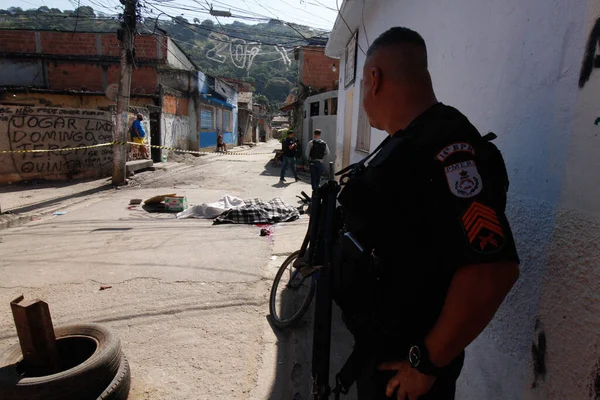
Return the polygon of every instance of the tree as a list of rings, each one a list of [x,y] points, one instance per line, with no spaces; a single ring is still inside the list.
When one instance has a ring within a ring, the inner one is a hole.
[[[81,17],[88,17],[92,18],[96,16],[94,11],[92,7],[86,6],[82,6],[75,9],[75,15],[79,15]]]
[[[284,78],[271,78],[267,83],[264,90],[264,94],[271,99],[279,102],[283,102],[286,98],[289,93],[292,86],[291,82]]]

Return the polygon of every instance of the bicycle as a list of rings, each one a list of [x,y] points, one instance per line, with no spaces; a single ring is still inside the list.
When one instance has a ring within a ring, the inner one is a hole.
[[[311,267],[309,262],[300,262],[306,257],[309,261],[314,259],[314,248],[309,248],[311,232],[311,227],[318,225],[315,218],[312,214],[311,204],[316,200],[314,192],[312,198],[305,193],[301,192],[303,197],[297,196],[308,208],[310,220],[308,229],[300,249],[294,252],[284,260],[275,277],[271,289],[269,307],[271,319],[275,326],[282,329],[295,325],[302,317],[309,308],[314,296],[316,283],[318,276],[318,268],[306,269]],[[279,287],[283,280],[286,286]],[[287,279],[282,279],[285,275]],[[278,289],[282,289],[281,294]]]
[[[310,222],[300,250],[291,254],[280,267],[272,286],[269,305],[272,323],[277,327],[285,328],[297,323],[308,309],[314,296],[316,302],[313,335],[312,368],[312,391],[315,400],[327,400],[332,393],[329,380],[332,303],[330,281],[333,248],[336,237],[335,227],[336,223],[336,200],[341,186],[334,179],[333,163],[329,163],[329,181],[313,192],[310,202]],[[282,306],[278,308],[277,295],[281,282],[285,282]],[[282,312],[292,311],[289,317],[284,317]],[[289,277],[286,281],[282,279],[287,270]]]

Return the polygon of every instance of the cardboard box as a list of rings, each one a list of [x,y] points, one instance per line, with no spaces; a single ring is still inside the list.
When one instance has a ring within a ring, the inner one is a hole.
[[[172,212],[179,212],[183,211],[188,208],[188,204],[186,196],[173,196],[171,197],[165,197],[164,201],[166,210]]]

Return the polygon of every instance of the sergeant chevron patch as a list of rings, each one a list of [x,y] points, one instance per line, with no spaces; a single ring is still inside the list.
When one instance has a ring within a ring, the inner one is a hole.
[[[495,210],[479,202],[474,201],[465,212],[462,217],[462,223],[469,242],[472,248],[479,252],[488,253],[492,253],[502,248],[505,242],[505,235]]]

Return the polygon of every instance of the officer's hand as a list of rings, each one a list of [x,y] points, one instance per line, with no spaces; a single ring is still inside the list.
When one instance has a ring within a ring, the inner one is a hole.
[[[397,388],[397,400],[418,400],[420,396],[427,394],[431,389],[436,379],[434,376],[426,375],[411,367],[409,363],[405,361],[399,361],[397,362],[387,362],[380,365],[377,369],[384,371],[397,371],[395,376],[390,379],[386,388],[386,394],[390,399]]]

